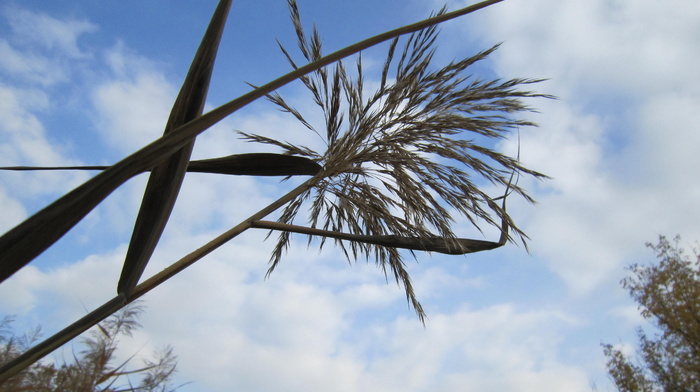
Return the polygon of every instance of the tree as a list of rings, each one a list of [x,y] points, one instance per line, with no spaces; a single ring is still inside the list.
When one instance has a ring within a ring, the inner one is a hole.
[[[0,385],[0,392],[38,391],[47,392],[79,391],[84,392],[98,391],[103,392],[162,392],[176,390],[169,385],[176,370],[177,358],[170,346],[154,354],[155,360],[145,360],[142,367],[128,371],[127,366],[133,356],[119,365],[113,364],[120,337],[129,336],[139,327],[138,318],[144,308],[138,304],[131,304],[99,324],[83,342],[84,349],[74,356],[73,362],[67,362],[58,366],[52,363],[37,363]],[[18,356],[35,342],[40,336],[40,328],[18,337],[11,333],[12,317],[6,316],[0,322],[0,365],[9,361]],[[133,376],[141,376],[138,385],[134,385],[132,380]]]
[[[643,317],[648,320],[657,328],[658,332],[651,336],[639,327],[637,331],[639,342],[638,352],[641,359],[634,361],[620,349],[608,344],[603,345],[609,373],[620,392],[651,392],[662,391],[667,392],[696,391],[700,390],[700,254],[694,250],[694,259],[688,255],[679,246],[680,237],[676,237],[672,242],[662,235],[657,245],[649,243],[646,245],[657,253],[658,264],[645,266],[634,264],[629,269],[633,275],[622,280],[622,285],[639,305]]]

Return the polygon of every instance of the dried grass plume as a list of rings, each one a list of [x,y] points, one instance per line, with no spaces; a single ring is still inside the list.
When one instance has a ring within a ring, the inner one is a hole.
[[[466,218],[476,226],[481,222],[499,227],[525,243],[526,236],[515,224],[496,199],[480,189],[478,184],[485,182],[500,185],[532,202],[525,190],[511,182],[512,175],[546,176],[522,166],[517,159],[485,146],[484,142],[507,137],[517,128],[535,125],[530,122],[516,119],[516,113],[532,110],[522,102],[522,98],[550,96],[522,90],[522,86],[540,82],[534,79],[482,80],[469,74],[469,67],[485,58],[497,49],[498,45],[469,57],[437,68],[432,65],[438,31],[434,26],[412,34],[401,44],[398,38],[390,42],[378,89],[366,92],[361,53],[357,58],[354,72],[349,72],[342,61],[301,78],[325,118],[323,129],[317,128],[276,92],[266,97],[282,110],[291,114],[309,130],[323,139],[326,149],[321,151],[255,134],[240,132],[245,140],[278,146],[287,154],[307,157],[323,165],[315,185],[288,204],[279,218],[280,223],[292,224],[304,206],[308,206],[308,224],[313,228],[354,234],[384,236],[389,235],[424,238],[444,237],[446,241],[455,238],[453,227],[455,214]],[[422,320],[425,314],[416,297],[400,251],[396,248],[351,241],[347,243],[335,240],[350,261],[362,257],[376,260],[377,265],[405,288],[407,298]],[[315,27],[309,37],[304,30],[295,0],[288,1],[301,55],[310,63],[322,57],[321,37]],[[290,240],[290,232],[281,232],[271,258],[270,274],[278,264]],[[283,53],[294,68],[298,67],[290,52],[280,44]]]

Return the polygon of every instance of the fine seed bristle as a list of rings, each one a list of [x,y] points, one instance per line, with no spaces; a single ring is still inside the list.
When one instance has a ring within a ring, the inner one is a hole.
[[[521,86],[541,82],[537,79],[483,80],[465,73],[471,65],[483,60],[497,49],[498,45],[437,69],[431,66],[436,47],[437,28],[433,26],[410,35],[399,50],[399,39],[392,40],[382,69],[379,89],[366,96],[361,56],[357,56],[356,75],[350,75],[342,60],[301,79],[325,117],[324,131],[316,128],[278,94],[270,94],[267,98],[283,111],[291,114],[307,128],[324,139],[327,151],[318,151],[254,134],[240,133],[245,140],[278,146],[287,153],[305,156],[318,161],[323,167],[316,185],[287,205],[279,218],[279,222],[292,224],[306,202],[310,204],[308,217],[311,227],[354,234],[429,237],[455,238],[453,227],[457,215],[465,218],[480,230],[479,221],[499,228],[506,221],[509,241],[516,237],[525,244],[527,237],[492,197],[479,188],[483,182],[502,186],[532,202],[524,189],[511,182],[513,173],[544,179],[545,175],[522,166],[518,160],[484,145],[487,141],[507,138],[512,131],[535,124],[514,117],[518,112],[533,111],[522,102],[523,98],[551,96],[520,90]],[[422,320],[425,315],[415,294],[401,254],[397,249],[364,243],[334,240],[348,259],[373,258],[381,269],[405,288],[407,299]],[[298,8],[294,0],[288,0],[300,52],[308,62],[321,58],[321,39],[315,27],[310,37],[304,32]],[[269,274],[277,266],[289,244],[290,234],[283,231],[272,254]],[[292,66],[297,67],[289,52],[280,44],[283,53]]]

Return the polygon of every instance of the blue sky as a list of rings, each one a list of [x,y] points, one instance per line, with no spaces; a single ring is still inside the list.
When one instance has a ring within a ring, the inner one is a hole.
[[[402,289],[387,281],[371,262],[348,265],[338,249],[309,250],[300,237],[271,278],[263,279],[273,241],[263,242],[265,232],[247,232],[146,296],[142,330],[132,339],[122,341],[123,356],[172,344],[180,357],[178,382],[190,382],[183,391],[466,391],[571,391],[610,390],[600,342],[632,346],[635,326],[644,324],[619,283],[628,264],[654,259],[643,244],[662,234],[682,234],[687,249],[700,237],[697,173],[700,146],[699,3],[689,0],[673,2],[589,0],[508,0],[441,27],[436,66],[503,42],[502,46],[478,71],[483,77],[533,77],[550,79],[534,87],[560,99],[528,101],[540,112],[526,116],[541,127],[521,130],[521,157],[525,165],[554,177],[546,182],[521,181],[539,203],[509,202],[509,211],[531,239],[529,252],[512,244],[491,252],[463,257],[422,254],[408,266],[429,319],[424,328],[406,304]],[[160,135],[173,101],[216,2],[154,1],[89,2],[2,1],[0,14],[0,165],[113,164]],[[112,297],[146,179],[141,175],[118,190],[54,247],[0,286],[0,313],[17,315],[19,329],[41,324],[50,335]],[[145,275],[151,275],[283,194],[291,185],[268,179],[188,175],[170,223]],[[274,39],[296,48],[284,1],[234,2],[214,70],[207,111],[249,90],[245,82],[261,84],[290,70]],[[443,4],[429,0],[330,2],[299,0],[303,21],[318,24],[327,53],[368,36],[421,19]],[[195,159],[261,150],[236,138],[236,129],[302,142],[314,142],[294,120],[260,101],[222,121],[197,139]],[[0,172],[0,233],[7,230],[89,177],[86,172],[18,173]],[[281,91],[303,109],[310,101],[298,84]],[[367,69],[378,68],[384,48],[363,54]],[[498,145],[504,151],[516,151],[516,139]],[[481,237],[466,225],[461,232]],[[497,239],[497,232],[486,230],[485,237]],[[450,10],[467,3],[447,2]]]

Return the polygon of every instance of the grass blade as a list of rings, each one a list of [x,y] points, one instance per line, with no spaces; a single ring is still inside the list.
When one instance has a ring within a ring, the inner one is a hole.
[[[173,208],[183,181],[195,142],[193,138],[165,161],[155,166],[151,172],[134,228],[117,289],[119,293],[129,293],[137,284],[163,232]],[[164,134],[168,134],[184,124],[200,116],[203,111],[218,48],[232,0],[221,0],[216,9],[171,112]]]

